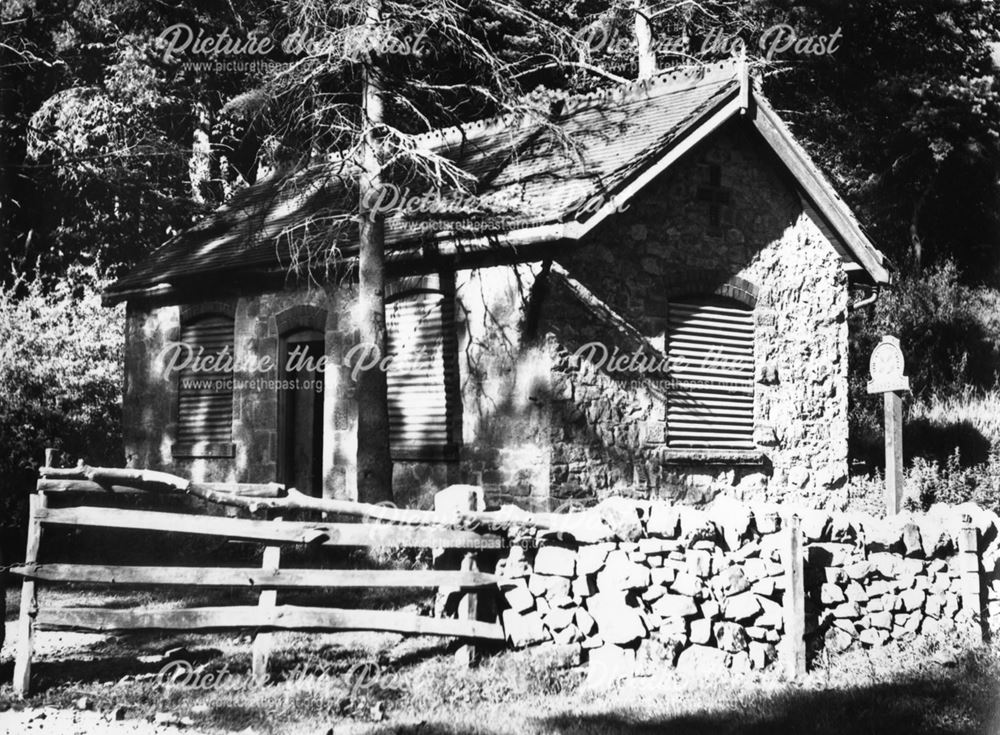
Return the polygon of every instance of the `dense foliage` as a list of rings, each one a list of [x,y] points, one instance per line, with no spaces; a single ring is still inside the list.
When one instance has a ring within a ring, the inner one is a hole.
[[[874,306],[853,315],[851,322],[850,386],[852,454],[876,466],[882,464],[882,401],[880,396],[869,396],[866,392],[868,357],[884,334],[897,335],[907,358],[906,371],[910,378],[913,395],[906,400],[926,401],[944,396],[959,396],[971,389],[991,389],[1000,378],[1000,291],[962,284],[955,263],[946,262],[921,274],[905,271],[899,275],[898,284],[884,292]],[[943,416],[932,422],[924,418],[911,418],[904,432],[904,447],[908,460],[914,457],[933,459],[943,465],[957,448],[966,464],[984,461],[995,438],[986,436],[954,411],[950,421]]]
[[[103,284],[92,269],[74,266],[66,276],[47,284],[40,278],[17,277],[10,286],[0,287],[0,483],[0,515],[5,525],[21,517],[27,494],[33,489],[46,447],[58,449],[66,460],[82,459],[95,464],[121,464],[121,387],[124,309],[102,307],[99,290]]]

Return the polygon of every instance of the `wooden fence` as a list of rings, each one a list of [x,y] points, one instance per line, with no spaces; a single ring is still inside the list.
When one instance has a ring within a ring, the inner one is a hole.
[[[499,623],[476,620],[476,596],[497,583],[494,576],[477,571],[476,551],[502,548],[508,543],[499,535],[437,527],[389,525],[376,523],[331,523],[304,521],[258,520],[110,507],[49,507],[45,491],[31,495],[25,563],[10,570],[23,578],[13,685],[18,696],[28,695],[35,630],[117,631],[144,630],[201,631],[223,629],[256,629],[252,655],[252,675],[266,679],[272,630],[370,630],[502,641],[504,634]],[[45,526],[90,527],[183,533],[267,543],[261,568],[138,566],[37,563],[42,532]],[[39,607],[35,586],[40,582],[86,582],[119,586],[144,585],[261,589],[258,605],[170,609],[128,610],[87,607],[53,608]],[[406,547],[466,550],[459,570],[332,570],[280,567],[280,544],[303,544],[339,547]],[[459,619],[433,618],[402,611],[345,609],[277,604],[278,589],[352,588],[441,588],[460,592]],[[47,490],[79,490],[68,482],[60,488],[59,481],[41,480]],[[458,654],[469,661],[475,653],[469,643]]]
[[[62,629],[92,631],[253,629],[252,674],[266,680],[272,632],[276,630],[370,630],[449,636],[474,640],[505,640],[499,622],[480,620],[477,600],[484,590],[496,589],[496,577],[478,571],[477,550],[502,549],[516,542],[518,529],[528,528],[549,533],[566,533],[585,543],[587,539],[608,540],[607,532],[585,522],[585,514],[504,514],[471,510],[470,499],[459,494],[449,499],[453,506],[431,512],[309,497],[278,485],[230,485],[198,484],[164,473],[103,468],[54,469],[48,456],[35,495],[31,496],[25,563],[10,570],[23,578],[13,689],[21,696],[28,694],[35,629]],[[71,563],[39,563],[39,549],[44,526],[89,527],[183,533],[266,544],[260,567],[210,567],[95,565]],[[260,591],[257,605],[137,610],[94,608],[39,608],[36,592],[37,583],[81,582],[123,586],[136,585],[239,588]],[[458,618],[429,617],[401,611],[345,609],[278,604],[278,591],[324,588],[435,588],[459,594]],[[451,569],[413,570],[314,569],[281,567],[281,545],[348,547],[405,547],[459,550],[448,556]],[[806,674],[805,548],[799,518],[792,514],[785,524],[781,546],[786,584],[783,606],[785,632],[778,655],[790,679]],[[313,513],[362,519],[351,523],[301,520],[262,520],[190,513],[74,505],[74,498],[138,493],[148,496],[183,493],[212,503],[274,513]],[[957,536],[962,606],[973,612],[973,633],[982,634],[981,562],[976,528],[966,516]],[[469,642],[457,653],[460,659],[471,662],[476,650]],[[49,496],[60,498],[60,507],[49,507]]]

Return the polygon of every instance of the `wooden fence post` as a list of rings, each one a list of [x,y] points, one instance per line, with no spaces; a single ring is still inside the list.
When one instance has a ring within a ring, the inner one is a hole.
[[[454,485],[436,493],[434,499],[434,511],[441,517],[447,517],[455,514],[478,510],[481,504],[480,499],[481,490],[470,486]],[[438,588],[435,598],[434,616],[439,617],[450,615],[456,603],[455,596],[461,592],[455,588]],[[453,570],[457,559],[456,550],[442,546],[432,550],[432,569]],[[461,564],[465,564],[464,557]]]
[[[30,672],[34,638],[35,618],[37,610],[36,581],[25,576],[22,581],[21,601],[17,631],[17,647],[13,678],[14,694],[22,699],[30,694]],[[47,504],[46,497],[42,492],[29,495],[29,516],[26,548],[24,564],[33,564],[37,561],[41,535],[41,522],[38,516],[38,511],[45,508]]]
[[[468,620],[473,621],[477,619],[479,590],[467,590],[458,602],[457,617],[461,620]],[[478,657],[478,649],[474,643],[469,643],[462,646],[456,651],[455,659],[460,665],[471,666]],[[469,552],[464,555],[460,567],[461,571],[475,572],[479,570],[475,552]]]
[[[267,681],[270,656],[273,646],[273,632],[259,632],[255,634],[252,646],[252,676],[255,682],[262,684]],[[280,547],[274,546],[269,546],[264,549],[262,564],[264,570],[274,571],[278,570],[280,561]],[[275,608],[277,601],[277,591],[272,589],[261,591],[259,599],[259,608]]]
[[[964,515],[962,519],[963,524],[958,533],[959,559],[959,569],[961,576],[961,596],[963,609],[968,610],[970,617],[971,634],[977,643],[981,643],[984,637],[983,630],[980,566],[978,535],[978,529],[973,524],[970,516]]]
[[[799,517],[793,513],[787,520],[782,554],[786,579],[783,603],[784,624],[783,663],[788,678],[797,679],[806,674],[805,617],[804,571]]]

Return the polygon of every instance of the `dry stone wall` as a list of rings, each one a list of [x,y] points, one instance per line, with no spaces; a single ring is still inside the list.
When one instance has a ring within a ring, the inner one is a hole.
[[[593,661],[631,669],[669,664],[682,668],[728,667],[741,672],[764,668],[776,662],[790,628],[785,608],[788,587],[789,509],[722,500],[705,509],[613,497],[589,512],[606,533],[606,540],[576,545],[567,538],[514,547],[496,568],[503,600],[502,620],[510,646],[523,647],[549,642],[580,647]],[[954,508],[936,505],[930,513],[879,519],[864,515],[802,510],[799,534],[804,567],[805,638],[811,653],[823,648],[838,652],[854,647],[870,648],[923,635],[977,635],[1000,626],[1000,576],[997,533],[1000,518],[968,504]],[[970,532],[975,544],[963,557],[960,536]]]

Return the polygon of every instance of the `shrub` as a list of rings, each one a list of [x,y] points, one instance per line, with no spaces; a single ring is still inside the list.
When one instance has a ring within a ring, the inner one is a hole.
[[[918,457],[904,471],[903,510],[915,512],[924,512],[937,502],[952,505],[971,502],[1000,514],[1000,449],[994,449],[986,462],[968,466],[963,462],[957,449],[944,462]],[[848,487],[848,501],[852,510],[882,517],[885,513],[885,481],[881,472],[877,470],[873,474],[851,477]]]
[[[27,495],[31,492],[46,447],[54,447],[69,459],[82,458],[93,464],[120,464],[123,455],[120,424],[121,414],[123,323],[122,308],[108,309],[101,306],[100,291],[103,284],[93,268],[77,267],[58,280],[47,284],[38,277],[20,277],[8,286],[0,286],[0,501],[6,525],[21,525]]]
[[[902,272],[896,285],[882,294],[873,309],[851,314],[850,377],[851,456],[874,465],[882,464],[882,401],[866,393],[869,355],[883,335],[894,335],[900,339],[913,394],[904,405],[908,408],[912,401],[947,400],[972,388],[987,389],[994,385],[1000,372],[1000,291],[968,287],[959,283],[957,268],[949,262],[922,274]],[[974,428],[967,426],[951,427],[936,421],[934,426],[913,426],[910,457],[933,456],[941,463],[957,447],[961,447],[968,462],[978,453],[980,459],[987,450]],[[926,455],[924,449],[935,453]]]
[[[994,450],[988,461],[971,467],[964,466],[957,450],[942,464],[917,458],[907,474],[909,495],[918,501],[920,510],[926,510],[935,503],[958,504],[971,501],[983,508],[1000,513],[1000,451]]]

